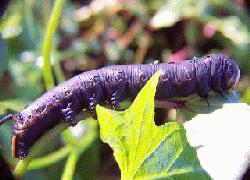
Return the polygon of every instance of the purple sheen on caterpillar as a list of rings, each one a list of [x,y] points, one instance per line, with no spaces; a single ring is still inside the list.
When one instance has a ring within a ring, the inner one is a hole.
[[[201,97],[207,100],[209,92],[212,90],[220,94],[227,92],[234,88],[240,77],[240,71],[238,66],[232,58],[222,54],[212,54],[204,57],[177,62],[141,65],[118,65],[106,67],[96,70],[88,71],[78,75],[62,83],[50,90],[28,105],[22,110],[15,115],[11,115],[0,123],[12,118],[14,122],[14,134],[12,140],[12,148],[13,156],[17,158],[23,158],[27,156],[31,146],[47,131],[63,120],[70,126],[74,126],[77,122],[75,116],[80,113],[83,109],[87,109],[95,117],[95,108],[97,104],[104,104],[109,103],[113,109],[119,109],[119,104],[123,99],[129,97],[132,101],[143,86],[144,86],[149,78],[158,71],[161,71],[156,93],[155,100],[167,100],[172,97],[186,97],[193,94],[197,94]]]

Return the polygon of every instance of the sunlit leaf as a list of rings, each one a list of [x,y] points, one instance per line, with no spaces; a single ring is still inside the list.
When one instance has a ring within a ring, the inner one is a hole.
[[[160,74],[159,72],[153,76],[141,91],[130,108],[122,112],[118,112],[106,109],[100,106],[97,106],[97,110],[98,120],[100,124],[100,131],[101,139],[112,147],[115,158],[120,168],[122,179],[151,179],[162,178],[185,179],[210,179],[206,172],[202,169],[197,158],[195,150],[191,148],[186,138],[183,126],[177,123],[168,123],[159,127],[154,124],[154,97],[158,80]]]

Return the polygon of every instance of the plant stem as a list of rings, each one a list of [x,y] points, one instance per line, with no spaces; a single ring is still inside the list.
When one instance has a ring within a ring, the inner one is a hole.
[[[52,43],[55,32],[58,25],[59,15],[60,17],[61,12],[64,2],[64,0],[55,0],[54,6],[51,14],[49,20],[47,27],[47,30],[45,34],[42,46],[42,51],[44,62],[43,72],[43,76],[45,83],[46,88],[47,90],[53,87],[54,85],[54,80],[52,72],[51,63],[50,65],[51,50],[53,45]]]
[[[30,161],[29,159],[23,159],[25,160],[20,160],[16,166],[14,171],[13,173],[16,178],[22,177],[26,170]]]
[[[63,180],[72,180],[73,178],[74,173],[77,161],[78,161],[80,155],[90,147],[93,143],[97,137],[97,123],[90,120],[91,121],[85,121],[88,128],[88,130],[84,137],[78,140],[75,140],[76,142],[74,146],[71,142],[72,147],[72,151],[69,155],[67,161],[65,165],[64,171],[62,177]]]
[[[47,155],[43,157],[34,159],[29,163],[28,170],[40,169],[48,166],[52,164],[54,164],[66,157],[69,153],[71,149],[69,146],[65,146],[58,150]]]
[[[78,160],[80,154],[78,153],[76,152],[78,151],[75,151],[73,152],[69,155],[66,163],[64,172],[61,179],[64,180],[71,180],[73,179],[73,175],[75,170],[76,164]]]

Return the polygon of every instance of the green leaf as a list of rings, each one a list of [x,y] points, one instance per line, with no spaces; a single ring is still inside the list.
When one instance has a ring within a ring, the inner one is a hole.
[[[40,158],[34,159],[29,163],[28,169],[31,170],[36,169],[40,169],[51,165],[54,164],[63,159],[69,154],[70,150],[71,150],[69,146],[65,146],[67,147],[63,147],[56,151],[49,154],[45,156]]]
[[[187,140],[183,126],[177,123],[168,123],[159,127],[154,124],[154,98],[160,72],[158,72],[152,77],[141,91],[129,109],[121,112],[106,109],[100,106],[97,106],[97,113],[100,126],[100,135],[102,140],[110,145],[113,149],[115,158],[121,170],[121,179],[152,179],[161,178],[184,179],[210,179],[206,172],[200,166],[195,150],[191,148]]]

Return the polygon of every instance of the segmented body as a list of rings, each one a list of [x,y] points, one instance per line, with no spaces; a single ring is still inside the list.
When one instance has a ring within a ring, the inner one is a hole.
[[[214,54],[205,57],[192,60],[188,60],[176,63],[149,64],[145,65],[119,65],[106,67],[96,70],[85,72],[66,81],[47,92],[27,106],[13,117],[15,121],[14,134],[12,141],[13,145],[13,153],[15,157],[21,158],[26,156],[30,147],[40,137],[47,131],[59,123],[62,119],[72,126],[76,124],[75,116],[84,109],[86,109],[95,114],[95,108],[97,104],[101,104],[110,103],[114,109],[119,108],[119,102],[125,98],[129,97],[133,99],[151,76],[155,73],[160,70],[161,74],[156,94],[156,99],[167,99],[174,96],[187,96],[196,93],[200,96],[206,98],[211,90],[219,93],[230,90],[237,83],[239,76],[239,69],[237,65],[233,60],[226,56],[221,54]]]

